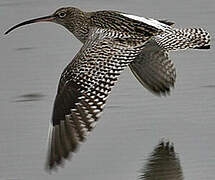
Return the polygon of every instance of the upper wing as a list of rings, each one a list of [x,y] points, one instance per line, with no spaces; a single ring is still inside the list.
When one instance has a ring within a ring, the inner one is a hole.
[[[132,37],[127,34],[120,33],[120,40],[115,32],[108,30],[97,29],[93,31],[91,38],[84,44],[82,48],[70,64],[65,69],[61,77],[56,98],[54,104],[51,132],[49,138],[49,147],[47,164],[47,168],[51,169],[62,163],[63,159],[68,159],[70,152],[74,152],[81,141],[83,141],[87,133],[93,128],[93,124],[98,120],[99,115],[102,111],[108,95],[121,72],[136,56],[140,52],[145,41],[151,37],[140,38],[136,37]]]
[[[167,52],[160,47],[158,45],[153,39],[150,39],[145,45],[145,46],[141,52],[136,58],[129,66],[131,70],[136,77],[143,86],[152,92],[158,95],[169,93],[171,87],[174,87],[175,79],[176,81],[176,70],[173,63],[169,58]]]

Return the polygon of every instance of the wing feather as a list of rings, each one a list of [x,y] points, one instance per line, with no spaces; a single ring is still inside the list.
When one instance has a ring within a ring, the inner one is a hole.
[[[131,36],[127,33],[125,34],[121,34],[120,39],[116,36],[118,32],[113,32],[106,30],[97,29],[92,32],[91,39],[83,45],[83,47],[64,71],[59,82],[58,92],[55,100],[52,119],[53,128],[50,140],[50,144],[47,162],[47,169],[50,170],[63,163],[64,159],[67,159],[71,153],[75,151],[79,145],[85,138],[88,133],[92,130],[102,111],[112,88],[117,80],[120,73],[140,52],[145,42],[149,37],[139,39]]]
[[[139,81],[145,88],[158,95],[170,93],[169,92],[172,86],[173,88],[176,78],[176,70],[173,63],[169,58],[168,53],[158,45],[155,41],[155,40],[152,39],[146,43],[145,46],[141,52],[131,64],[129,64],[130,69]]]

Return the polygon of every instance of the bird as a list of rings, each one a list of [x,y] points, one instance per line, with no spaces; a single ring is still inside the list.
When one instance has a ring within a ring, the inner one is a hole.
[[[175,152],[175,149],[173,143],[169,142],[170,141],[161,140],[158,145],[154,148],[153,152],[151,153],[142,169],[140,170],[141,174],[138,179],[143,180],[152,180],[156,179],[165,180],[184,180],[183,171],[180,163],[179,154]]]
[[[65,160],[70,159],[79,146],[86,138],[89,133],[95,126],[105,106],[107,99],[121,72],[128,66],[138,80],[145,88],[158,95],[167,94],[174,85],[176,77],[176,70],[174,65],[168,54],[171,50],[189,49],[210,49],[210,36],[208,32],[201,28],[174,28],[174,23],[167,20],[158,20],[139,16],[112,10],[105,10],[90,12],[86,12],[74,7],[63,7],[58,9],[50,15],[25,21],[10,28],[5,34],[9,33],[18,27],[39,22],[53,22],[62,25],[78,39],[83,43],[82,47],[72,60],[63,71],[61,75],[57,90],[57,94],[54,103],[51,124],[49,128],[49,139],[48,152],[46,164],[46,169],[51,171],[64,164]]]

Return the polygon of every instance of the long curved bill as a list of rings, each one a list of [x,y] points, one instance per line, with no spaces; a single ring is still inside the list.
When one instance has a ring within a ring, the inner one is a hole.
[[[34,23],[41,22],[46,22],[53,21],[55,18],[55,16],[51,15],[52,16],[47,16],[34,19],[29,20],[18,24],[12,27],[7,31],[4,33],[5,35],[9,33],[15,29],[21,26],[22,26]]]

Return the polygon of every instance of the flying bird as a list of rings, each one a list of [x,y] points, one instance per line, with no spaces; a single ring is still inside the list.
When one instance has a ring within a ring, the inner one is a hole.
[[[198,49],[210,49],[210,36],[206,31],[201,28],[188,28],[180,29],[173,27],[173,23],[166,20],[158,20],[131,15],[123,12],[107,10],[92,12],[86,12],[74,7],[64,7],[57,10],[51,15],[26,21],[16,25],[9,29],[6,34],[19,27],[25,25],[38,22],[53,22],[62,25],[77,37],[83,44],[81,49],[63,71],[60,79],[54,104],[49,136],[49,147],[46,168],[51,170],[63,163],[65,159],[69,159],[72,153],[75,152],[79,144],[85,139],[87,134],[92,130],[102,111],[106,102],[107,98],[111,91],[121,72],[128,66],[142,85],[155,94],[167,94],[173,86],[176,78],[176,71],[172,61],[169,58],[168,51],[191,48]]]

